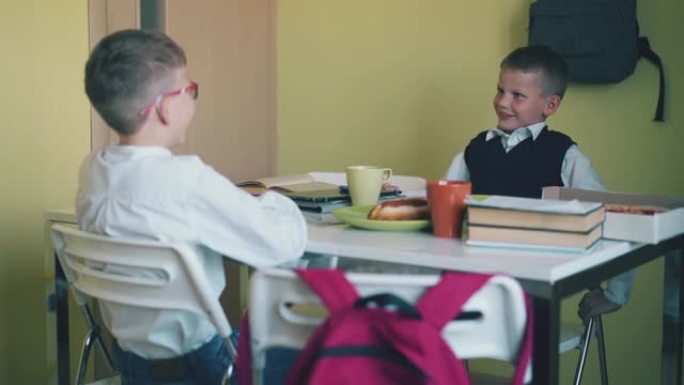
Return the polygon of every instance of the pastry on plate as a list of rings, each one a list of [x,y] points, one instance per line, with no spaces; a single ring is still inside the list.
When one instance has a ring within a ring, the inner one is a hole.
[[[384,201],[375,205],[368,215],[368,219],[375,220],[420,220],[429,218],[429,211],[426,200],[422,198],[399,198],[401,199],[396,199]]]

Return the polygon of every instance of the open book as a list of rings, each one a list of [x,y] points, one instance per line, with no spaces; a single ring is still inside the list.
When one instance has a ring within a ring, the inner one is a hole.
[[[338,185],[314,180],[309,174],[294,174],[281,176],[265,177],[237,183],[237,186],[254,195],[258,195],[269,189],[284,192],[304,192],[324,190],[339,189]]]

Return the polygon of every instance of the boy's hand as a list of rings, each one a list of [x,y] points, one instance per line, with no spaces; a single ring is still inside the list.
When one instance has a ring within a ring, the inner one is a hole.
[[[583,321],[585,325],[589,319],[601,314],[607,314],[619,310],[621,306],[607,299],[604,294],[602,289],[598,288],[595,288],[586,293],[580,301],[577,314]]]

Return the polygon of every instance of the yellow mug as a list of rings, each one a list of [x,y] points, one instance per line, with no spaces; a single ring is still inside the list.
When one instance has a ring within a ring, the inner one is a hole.
[[[390,179],[392,175],[392,170],[388,168],[383,168],[372,166],[356,165],[358,166],[347,166],[346,173],[347,183],[353,206],[368,205],[377,203],[384,182]]]

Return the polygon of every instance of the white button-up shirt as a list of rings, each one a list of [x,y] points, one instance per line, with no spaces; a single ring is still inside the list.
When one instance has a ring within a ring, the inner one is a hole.
[[[590,161],[579,149],[577,145],[572,145],[568,149],[563,160],[561,171],[561,179],[566,187],[598,190],[606,190],[596,172],[592,169]],[[535,141],[545,126],[547,122],[540,122],[527,127],[522,127],[515,130],[509,134],[497,128],[491,129],[487,132],[485,140],[488,141],[496,138],[500,138],[502,146],[507,153],[521,142],[530,137]],[[465,161],[464,152],[460,152],[453,160],[446,174],[446,179],[465,180],[470,180],[469,170]]]
[[[268,192],[256,198],[235,187],[230,181],[205,164],[196,156],[176,156],[163,147],[111,146],[88,156],[81,165],[78,195],[76,199],[76,212],[80,228],[87,231],[114,236],[170,242],[184,242],[195,248],[204,259],[203,264],[217,298],[225,286],[222,256],[259,268],[296,260],[303,254],[306,241],[306,224],[299,210],[291,200],[276,193]],[[180,355],[196,349],[215,335],[217,331],[206,316],[183,311],[141,309],[109,303],[101,303],[104,321],[122,348],[150,359],[167,358]]]

